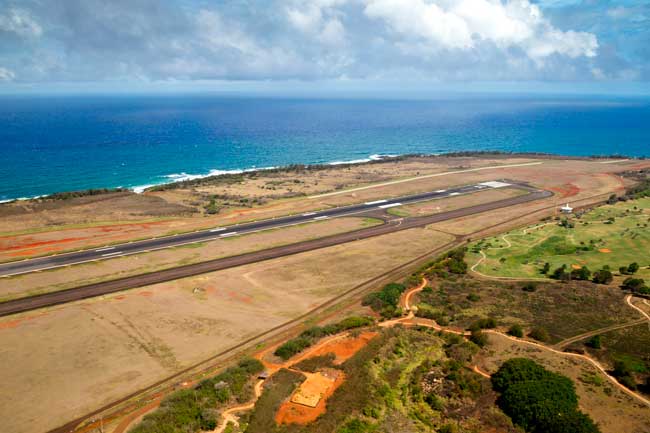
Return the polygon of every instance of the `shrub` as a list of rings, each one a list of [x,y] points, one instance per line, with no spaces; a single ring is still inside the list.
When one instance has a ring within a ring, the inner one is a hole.
[[[585,281],[590,279],[591,275],[591,271],[585,266],[580,267],[582,268],[572,270],[571,273],[571,277],[574,279],[581,280]]]
[[[350,316],[337,323],[327,325],[322,327],[316,326],[309,328],[301,333],[298,337],[289,340],[277,348],[274,354],[282,359],[286,360],[308,347],[312,345],[314,341],[328,335],[336,334],[348,330],[361,327],[369,326],[374,323],[374,319],[370,317]]]
[[[376,426],[365,421],[360,420],[355,418],[355,419],[349,421],[342,427],[336,433],[370,433],[376,431]]]
[[[483,329],[492,329],[496,327],[497,323],[495,319],[493,318],[484,318],[476,321],[472,323],[468,329],[469,330],[471,331]]]
[[[549,341],[550,337],[548,333],[544,328],[537,327],[532,329],[528,336],[536,340],[541,342],[545,342]]]
[[[379,291],[373,292],[367,295],[363,300],[362,305],[371,307],[375,311],[379,312],[388,307],[392,307],[393,310],[397,308],[401,294],[405,291],[406,287],[404,285],[396,283],[391,283],[386,285]]]
[[[634,262],[627,266],[627,271],[629,274],[633,274],[637,272],[639,270],[639,266],[638,263]]]
[[[482,348],[483,347],[488,343],[487,335],[479,330],[473,330],[470,336],[470,341]]]
[[[472,302],[475,302],[480,300],[480,296],[479,295],[474,293],[471,293],[467,295],[466,299]]]
[[[550,272],[550,263],[548,262],[546,262],[543,267],[541,271],[541,273],[546,275],[547,274]]]
[[[521,326],[516,324],[514,325],[513,325],[509,328],[508,333],[509,335],[520,338],[523,337],[523,330]]]
[[[522,290],[528,292],[534,292],[537,290],[537,286],[535,283],[529,282],[522,286]]]
[[[601,339],[602,339],[600,335],[596,335],[592,337],[585,343],[588,347],[590,347],[596,349],[601,349],[602,345]]]

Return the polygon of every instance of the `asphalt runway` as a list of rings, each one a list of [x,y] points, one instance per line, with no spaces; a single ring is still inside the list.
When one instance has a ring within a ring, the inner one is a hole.
[[[43,270],[89,262],[104,260],[179,246],[192,243],[220,240],[218,239],[261,231],[352,215],[362,214],[373,210],[382,209],[429,200],[450,197],[496,187],[504,187],[505,183],[496,183],[486,182],[482,184],[469,185],[448,189],[383,200],[379,200],[348,206],[332,208],[324,210],[230,226],[219,227],[193,232],[95,248],[72,252],[0,264],[0,277],[23,274]],[[521,185],[511,184],[516,187],[522,187]]]
[[[552,196],[552,192],[534,189],[524,184],[511,183],[507,186],[526,190],[528,194],[422,217],[402,218],[391,219],[382,225],[254,252],[177,267],[149,273],[102,282],[65,290],[8,301],[0,304],[0,316],[4,316],[144,286],[281,257],[399,231],[524,203]],[[370,215],[395,206],[468,193],[494,187],[477,184],[442,191],[438,191],[338,208],[235,226],[228,227],[221,231],[222,236],[231,233],[241,234],[289,225],[304,223],[308,221],[352,215]],[[151,250],[151,243],[166,248],[177,245],[176,241],[183,236],[185,243],[216,239],[213,232],[207,230],[183,235],[155,239],[114,247],[118,251],[125,251],[127,246],[136,245],[130,254]],[[49,266],[43,259],[56,259],[63,257],[69,258],[71,264],[88,261],[82,254],[93,254],[89,257],[97,257],[98,249],[32,260],[18,263],[36,262],[33,266]],[[103,256],[106,259],[114,256]]]

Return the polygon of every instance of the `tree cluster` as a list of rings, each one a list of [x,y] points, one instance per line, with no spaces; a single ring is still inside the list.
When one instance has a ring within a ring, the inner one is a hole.
[[[362,305],[371,307],[375,311],[381,314],[385,318],[389,318],[401,315],[401,311],[399,308],[399,300],[401,295],[406,289],[405,285],[397,283],[391,283],[386,285],[379,291],[370,293],[362,300]]]
[[[578,410],[578,400],[573,382],[569,378],[549,371],[533,361],[525,358],[514,358],[505,362],[491,378],[493,389],[501,394],[496,402],[502,410],[511,418],[514,423],[530,433],[598,433],[599,429],[588,416]]]

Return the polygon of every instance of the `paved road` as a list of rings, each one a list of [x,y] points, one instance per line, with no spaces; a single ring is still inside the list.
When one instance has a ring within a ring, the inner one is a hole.
[[[528,194],[423,217],[405,218],[394,219],[383,225],[292,244],[250,253],[207,261],[154,272],[97,283],[70,289],[0,303],[0,316],[4,316],[116,292],[229,268],[318,249],[416,227],[421,227],[434,223],[515,205],[552,196],[551,192],[538,190],[522,185],[516,187],[528,190]],[[376,211],[377,205],[364,209],[368,213]]]
[[[423,193],[391,199],[379,200],[348,206],[332,208],[324,210],[230,226],[219,227],[188,233],[90,249],[68,253],[0,264],[0,277],[15,275],[94,261],[105,260],[193,243],[218,240],[227,237],[311,222],[352,215],[362,214],[377,209],[385,209],[396,206],[458,195],[496,187],[502,187],[501,183],[486,182],[482,184],[468,185],[454,188]],[[512,185],[518,187],[522,185]]]

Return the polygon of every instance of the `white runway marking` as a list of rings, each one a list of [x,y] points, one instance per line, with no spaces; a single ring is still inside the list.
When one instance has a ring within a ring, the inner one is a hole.
[[[209,230],[209,232],[218,232],[226,230],[226,228],[224,227],[219,227],[221,228],[217,228]]]
[[[391,203],[393,204],[388,204],[379,206],[380,209],[385,209],[399,206],[403,206],[402,205],[401,203]]]
[[[115,247],[107,247],[105,248],[97,249],[94,251],[98,252],[107,251],[115,249]]]
[[[378,204],[385,203],[388,201],[384,199],[385,200],[379,200],[363,203],[366,205],[374,205]]]
[[[221,238],[226,237],[232,236],[237,234],[237,232],[228,232],[230,233],[225,233],[220,235]]]
[[[118,251],[114,252],[100,255],[103,257],[114,256],[112,255],[122,254],[122,251]]]

